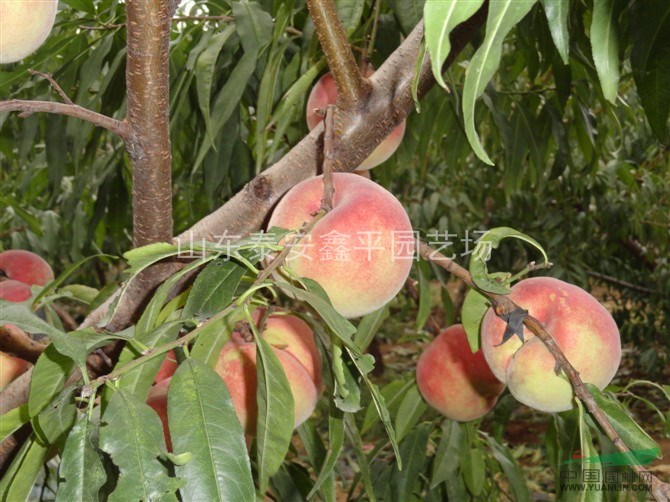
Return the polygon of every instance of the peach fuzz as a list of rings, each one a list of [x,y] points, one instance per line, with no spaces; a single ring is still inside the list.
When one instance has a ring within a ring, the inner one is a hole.
[[[37,254],[24,250],[8,250],[0,253],[0,270],[7,278],[24,283],[28,285],[37,285],[42,286],[50,282],[54,279],[54,274],[49,264]]]
[[[539,277],[523,280],[511,288],[510,299],[542,322],[566,356],[580,374],[582,380],[603,389],[614,377],[621,359],[621,347],[619,331],[609,312],[589,293],[578,287],[553,278]],[[489,308],[483,319],[481,333],[484,354],[495,375],[507,384],[513,396],[522,403],[542,411],[551,412],[565,411],[572,408],[572,388],[564,375],[556,376],[554,359],[542,342],[524,328],[524,343],[515,336],[500,346],[506,324]]]
[[[0,0],[0,64],[12,63],[20,60],[31,54],[39,48],[51,32],[55,19],[58,4],[58,0]]]
[[[317,82],[311,90],[307,103],[306,119],[308,127],[310,131],[316,127],[324,118],[316,110],[323,110],[330,104],[336,104],[338,94],[335,82],[331,73],[326,73]],[[403,121],[375,149],[357,168],[357,170],[368,170],[382,163],[390,158],[397,149],[404,137],[406,121]],[[366,73],[366,78],[375,73],[370,68]]]
[[[376,183],[351,173],[334,173],[334,186],[333,209],[316,223],[308,236],[303,239],[287,257],[286,267],[297,275],[315,280],[324,288],[336,310],[343,316],[349,318],[360,317],[380,308],[388,302],[400,291],[409,274],[413,262],[414,242],[411,224],[403,207],[393,195]],[[271,215],[267,228],[278,227],[294,230],[311,220],[320,207],[323,190],[322,175],[301,182],[292,188],[280,201]]]
[[[418,388],[428,404],[447,417],[462,422],[474,420],[481,417],[493,408],[505,386],[493,375],[481,350],[473,353],[470,348],[463,325],[457,324],[446,329],[428,345],[418,360],[416,371],[416,377]]]

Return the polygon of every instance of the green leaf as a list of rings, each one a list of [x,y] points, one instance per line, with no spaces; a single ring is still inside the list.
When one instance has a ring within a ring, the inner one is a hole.
[[[349,358],[345,357],[342,351],[341,341],[335,337],[332,342],[332,367],[334,379],[334,395],[333,397],[336,407],[345,412],[355,413],[361,409],[361,396],[359,384],[352,372],[352,364]]]
[[[386,406],[391,414],[399,407],[405,394],[410,387],[414,385],[414,379],[406,381],[395,380],[386,385],[380,390],[380,394],[384,400]],[[380,417],[376,410],[375,403],[371,402],[367,407],[361,428],[361,433],[366,433],[377,421]]]
[[[248,82],[255,70],[258,60],[258,54],[253,52],[245,52],[235,66],[230,75],[214,100],[212,107],[214,111],[211,117],[211,133],[212,137],[217,137],[221,129],[237,108]],[[200,166],[212,146],[211,142],[205,141],[200,146],[193,168],[194,169]]]
[[[67,439],[60,464],[58,473],[61,480],[58,485],[56,501],[93,500],[98,500],[98,492],[106,480],[106,473],[99,453],[97,449],[97,432],[94,424],[89,421],[86,414],[81,414]]]
[[[402,441],[405,436],[416,426],[420,418],[427,408],[427,406],[416,385],[412,385],[405,394],[401,402],[395,417],[395,426],[397,441]]]
[[[489,302],[487,298],[475,290],[471,288],[467,293],[463,302],[461,316],[464,329],[465,329],[469,345],[473,353],[480,349],[480,331],[483,318],[489,307]]]
[[[585,421],[584,409],[580,401],[576,400],[579,418],[579,436],[581,451],[583,455],[581,462],[582,475],[581,478],[589,488],[580,493],[580,499],[584,501],[598,501],[602,500],[602,491],[597,490],[600,486],[603,479],[602,465],[598,457],[598,453],[593,444],[592,436],[588,425]],[[592,479],[596,478],[594,482],[588,482],[584,477],[584,473],[588,471]]]
[[[398,469],[402,469],[402,459],[400,456],[396,435],[385,400],[380,392],[378,387],[369,379],[368,374],[373,366],[369,362],[369,358],[373,358],[368,354],[364,357],[358,356],[352,349],[347,348],[352,361],[357,368],[370,393],[376,410],[383,424],[394,451],[398,464]],[[366,365],[366,359],[369,363]]]
[[[43,235],[42,224],[39,218],[22,207],[15,197],[8,195],[0,195],[0,205],[7,207],[12,207],[17,216],[24,221],[32,232],[41,237]]]
[[[258,55],[260,51],[269,45],[272,40],[273,28],[273,21],[271,16],[261,8],[261,6],[256,2],[243,1],[233,2],[232,9],[239,37],[245,53]]]
[[[419,283],[419,307],[416,320],[416,327],[417,331],[422,330],[431,312],[432,304],[432,294],[430,288],[431,269],[429,264],[422,260],[418,263]]]
[[[459,455],[465,444],[465,437],[458,422],[448,419],[443,422],[442,427],[442,436],[435,454],[431,476],[430,487],[434,488],[443,482],[455,476],[459,465]]]
[[[401,472],[395,472],[391,482],[393,487],[392,492],[395,500],[399,502],[412,500],[415,488],[418,484],[420,477],[426,458],[426,451],[429,433],[429,426],[426,424],[421,424],[416,428],[402,441],[397,459],[398,469]]]
[[[103,257],[116,259],[116,256],[101,253],[83,258],[75,263],[68,266],[66,270],[53,281],[44,287],[35,299],[33,304],[37,304],[41,299],[54,290],[81,268],[83,264],[95,258]]]
[[[488,292],[499,294],[508,294],[509,290],[507,278],[508,274],[495,273],[489,275],[486,264],[492,249],[497,249],[502,239],[509,237],[513,237],[531,244],[540,251],[546,264],[548,260],[546,253],[540,244],[534,239],[527,235],[509,227],[497,227],[486,232],[478,240],[472,255],[469,269],[475,284],[481,289]]]
[[[63,355],[57,351],[55,346],[49,345],[39,357],[33,369],[31,378],[28,402],[28,408],[30,417],[34,417],[51,402],[55,395],[62,390],[65,382],[74,368],[74,363],[70,358]]]
[[[314,421],[310,419],[305,422],[297,429],[308,456],[309,462],[316,472],[320,472],[323,467],[326,460],[327,451],[319,434],[316,428]],[[335,488],[333,475],[331,474],[322,483],[320,491],[324,499],[328,501],[334,500]]]
[[[102,419],[102,425],[100,431],[100,448],[111,456],[113,462],[120,469],[115,491],[110,495],[109,501],[134,500],[155,500],[175,492],[178,487],[178,480],[169,476],[168,470],[158,457],[166,453],[166,447],[161,420],[152,408],[124,390],[115,390]]]
[[[308,499],[311,499],[331,476],[340,454],[344,441],[344,416],[342,411],[332,406],[331,407],[328,420],[329,428],[329,440],[328,451],[319,471],[317,479],[313,487],[308,496]]]
[[[24,402],[24,404],[13,409],[0,416],[0,442],[8,436],[20,428],[20,427],[31,419],[28,412],[28,404]]]
[[[75,425],[77,410],[74,398],[76,386],[70,386],[65,389],[41,412],[33,420],[33,427],[36,434],[47,444],[55,444],[65,437],[70,430]]]
[[[625,445],[629,447],[632,451],[633,456],[640,460],[645,460],[650,461],[656,458],[661,458],[661,449],[657,442],[648,435],[630,416],[622,404],[617,401],[614,397],[601,391],[595,386],[591,384],[584,383],[594,398],[598,406],[604,413],[607,417],[610,423],[622,439]],[[635,454],[639,452],[639,456]]]
[[[520,502],[531,502],[531,497],[530,492],[526,484],[522,470],[510,451],[507,447],[497,442],[493,437],[487,436],[486,440],[490,447],[493,455],[502,468],[509,482],[512,492],[514,500]]]
[[[483,451],[479,448],[470,448],[469,451],[464,452],[462,459],[462,466],[461,471],[463,475],[467,489],[475,497],[481,494],[484,486],[486,471],[486,466]]]
[[[210,111],[211,92],[215,68],[219,55],[223,46],[229,39],[236,29],[235,24],[229,24],[223,31],[216,33],[210,38],[206,49],[198,57],[195,68],[197,97],[200,109],[203,116],[207,134],[212,145],[214,144],[214,137],[212,133]]]
[[[446,2],[442,0],[426,0],[424,7],[425,39],[428,52],[430,56],[433,73],[438,84],[447,89],[447,86],[442,77],[442,67],[451,50],[450,34],[454,28],[474,15],[483,4],[483,0],[453,0]]]
[[[277,356],[271,347],[265,340],[254,333],[257,347],[257,390],[256,394],[258,406],[257,433],[257,447],[259,482],[259,493],[265,493],[269,478],[275,474],[281,465],[288,450],[294,425],[294,404],[293,395],[287,377]]]
[[[315,281],[303,277],[303,281],[309,289],[309,292],[286,283],[278,283],[277,286],[296,296],[296,298],[311,305],[326,323],[332,332],[341,339],[346,347],[352,350],[357,354],[361,355],[361,350],[353,341],[351,337],[357,331],[354,325],[335,311],[322,288]]]
[[[619,79],[619,47],[617,23],[614,14],[614,0],[594,0],[593,15],[590,30],[590,37],[593,57],[597,73],[600,81],[603,94],[606,99],[612,103],[616,103],[617,90]]]
[[[242,308],[238,308],[225,317],[211,321],[202,330],[198,336],[191,351],[191,357],[206,364],[208,367],[214,367],[221,351],[226,342],[230,339],[230,335],[234,330],[235,324],[239,321],[245,318],[244,313]]]
[[[569,64],[569,43],[570,45],[568,26],[568,17],[570,1],[566,0],[541,0],[545,11],[552,38],[560,56],[566,66]]]
[[[363,350],[367,348],[384,322],[390,315],[388,305],[387,305],[363,317],[359,322],[356,333],[353,340],[355,344]]]
[[[194,283],[183,311],[182,316],[187,318],[197,316],[201,318],[209,318],[231,304],[238,286],[246,271],[246,268],[230,260],[217,259],[208,264],[199,274]]]
[[[642,105],[652,130],[661,142],[668,142],[668,118],[670,111],[670,2],[663,0],[646,0],[634,2],[630,11],[630,28],[632,43],[632,49],[630,57],[633,75]]]
[[[489,6],[485,39],[471,59],[466,71],[462,103],[466,135],[474,151],[481,160],[489,165],[493,165],[493,163],[483,148],[475,128],[475,101],[484,91],[487,84],[499,67],[503,42],[505,37],[518,22],[528,13],[535,3],[535,0],[491,0]]]
[[[170,435],[175,452],[193,452],[190,461],[175,468],[176,474],[187,481],[179,490],[183,500],[228,500],[251,501],[255,500],[253,479],[242,427],[237,417],[229,392],[220,376],[206,365],[189,358],[180,365],[171,380],[168,393],[168,412]]]
[[[29,497],[38,475],[42,472],[44,462],[46,461],[49,451],[48,446],[42,443],[35,435],[31,435],[25,442],[16,455],[8,469],[3,473],[3,477],[0,480],[0,500],[9,502],[29,500]]]

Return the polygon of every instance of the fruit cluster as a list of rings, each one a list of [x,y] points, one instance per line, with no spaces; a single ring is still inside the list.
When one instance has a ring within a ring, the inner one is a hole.
[[[419,388],[427,402],[447,417],[461,421],[467,421],[481,417],[493,408],[505,385],[519,402],[541,411],[554,412],[569,410],[573,405],[573,388],[563,373],[557,373],[555,359],[543,343],[525,328],[523,342],[517,335],[503,342],[507,324],[490,308],[485,314],[481,328],[481,349],[473,354],[468,344],[464,329],[459,325],[450,327],[432,342],[419,359],[416,375]],[[510,299],[528,310],[530,314],[544,324],[584,382],[592,384],[602,389],[610,383],[618,368],[621,357],[620,335],[614,320],[605,308],[587,292],[575,286],[553,278],[540,277],[523,280],[511,288]]]

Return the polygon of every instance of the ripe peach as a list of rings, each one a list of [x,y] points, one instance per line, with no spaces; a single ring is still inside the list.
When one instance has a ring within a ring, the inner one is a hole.
[[[314,129],[323,118],[318,112],[318,110],[324,110],[328,104],[336,104],[338,94],[334,79],[331,73],[327,73],[320,78],[312,89],[308,98],[306,117],[309,130]],[[378,145],[375,149],[357,168],[357,170],[368,170],[382,163],[391,157],[401,143],[404,136],[405,128],[405,121],[395,128],[383,142]],[[374,71],[371,70],[367,72],[366,76],[370,76]]]
[[[24,372],[29,367],[29,363],[22,359],[0,352],[0,391],[5,388],[8,384]],[[0,283],[0,298],[7,301],[14,302],[22,302],[28,300],[31,296],[30,286],[14,280],[5,280]],[[7,324],[8,327],[12,325]]]
[[[315,280],[324,288],[336,310],[346,318],[359,317],[378,309],[388,302],[400,291],[410,272],[414,251],[414,237],[410,221],[404,209],[394,196],[376,183],[351,173],[334,173],[334,188],[333,209],[316,223],[309,235],[302,239],[287,257],[286,267],[298,275]],[[322,176],[318,176],[301,182],[292,188],[279,202],[269,220],[268,228],[275,226],[288,229],[299,229],[320,207],[323,190]]]
[[[418,387],[425,400],[434,408],[447,417],[459,421],[470,421],[481,417],[493,408],[505,386],[493,375],[481,350],[473,353],[470,348],[463,325],[458,324],[448,328],[432,341],[419,358],[416,370],[416,378]]]
[[[171,378],[168,378],[160,381],[151,387],[148,396],[146,403],[156,411],[162,422],[165,439],[168,451],[172,452],[172,445],[168,425],[167,396]]]
[[[58,2],[57,0],[0,0],[0,64],[12,63],[20,60],[37,50],[47,38],[54,24]]]
[[[155,378],[155,382],[160,382],[173,376],[178,366],[178,365],[174,351],[170,350],[163,361],[159,370]]]
[[[585,382],[590,383],[602,389],[612,380],[619,366],[621,355],[620,335],[617,326],[608,311],[590,294],[578,287],[553,278],[539,277],[523,280],[511,288],[510,299],[542,322]],[[483,352],[493,372],[501,381],[505,382],[516,399],[525,404],[541,411],[556,412],[572,409],[573,394],[571,385],[563,375],[556,376],[554,359],[541,341],[524,328],[524,343],[515,336],[500,346],[506,325],[490,308],[483,318],[481,331]]]
[[[8,250],[0,253],[0,273],[4,274],[7,278],[24,283],[28,285],[37,285],[42,286],[50,282],[54,279],[53,271],[47,262],[37,254],[24,250]]]
[[[22,282],[11,280],[5,280],[0,282],[0,299],[6,300],[12,302],[22,302],[28,300],[31,296],[31,291],[30,286]]]
[[[260,334],[271,346],[286,374],[294,399],[294,422],[295,428],[305,421],[313,412],[319,395],[322,389],[320,361],[311,330],[303,321],[293,316],[272,314],[268,317],[266,329]],[[220,374],[229,390],[236,413],[247,435],[254,436],[256,432],[257,410],[256,391],[257,387],[256,366],[256,346],[253,340],[246,341],[242,334],[235,332],[223,349],[215,366],[215,370]],[[255,323],[261,318],[262,312],[257,310],[254,314]]]

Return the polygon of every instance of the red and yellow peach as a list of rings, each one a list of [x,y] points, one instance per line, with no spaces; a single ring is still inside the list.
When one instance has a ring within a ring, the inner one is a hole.
[[[523,280],[511,288],[510,299],[544,324],[568,359],[580,374],[583,381],[603,389],[614,377],[621,359],[621,348],[619,331],[611,315],[595,298],[579,287],[548,277],[539,277]],[[524,327],[524,343],[516,335],[501,345],[506,323],[495,315],[493,310],[489,309],[483,319],[481,330],[483,352],[494,374],[509,387],[511,393],[519,401],[540,411],[555,412],[570,410],[574,404],[572,386],[564,375],[557,375],[555,371],[555,360],[543,343]]]
[[[417,364],[416,377],[418,388],[428,404],[447,417],[459,421],[470,421],[481,417],[493,408],[505,386],[495,377],[488,365],[481,350],[473,353],[469,346],[466,333],[462,325],[458,324],[448,328],[432,341],[421,355]]]
[[[410,221],[403,207],[393,195],[376,183],[351,173],[334,173],[334,187],[333,208],[315,224],[310,233],[297,244],[287,258],[286,267],[298,276],[312,278],[323,287],[334,307],[343,316],[349,318],[360,317],[380,308],[392,299],[402,288],[410,272],[414,251],[414,237]],[[292,188],[280,201],[271,215],[267,228],[278,227],[294,230],[311,220],[320,207],[323,193],[323,178],[319,176],[301,182]]]

